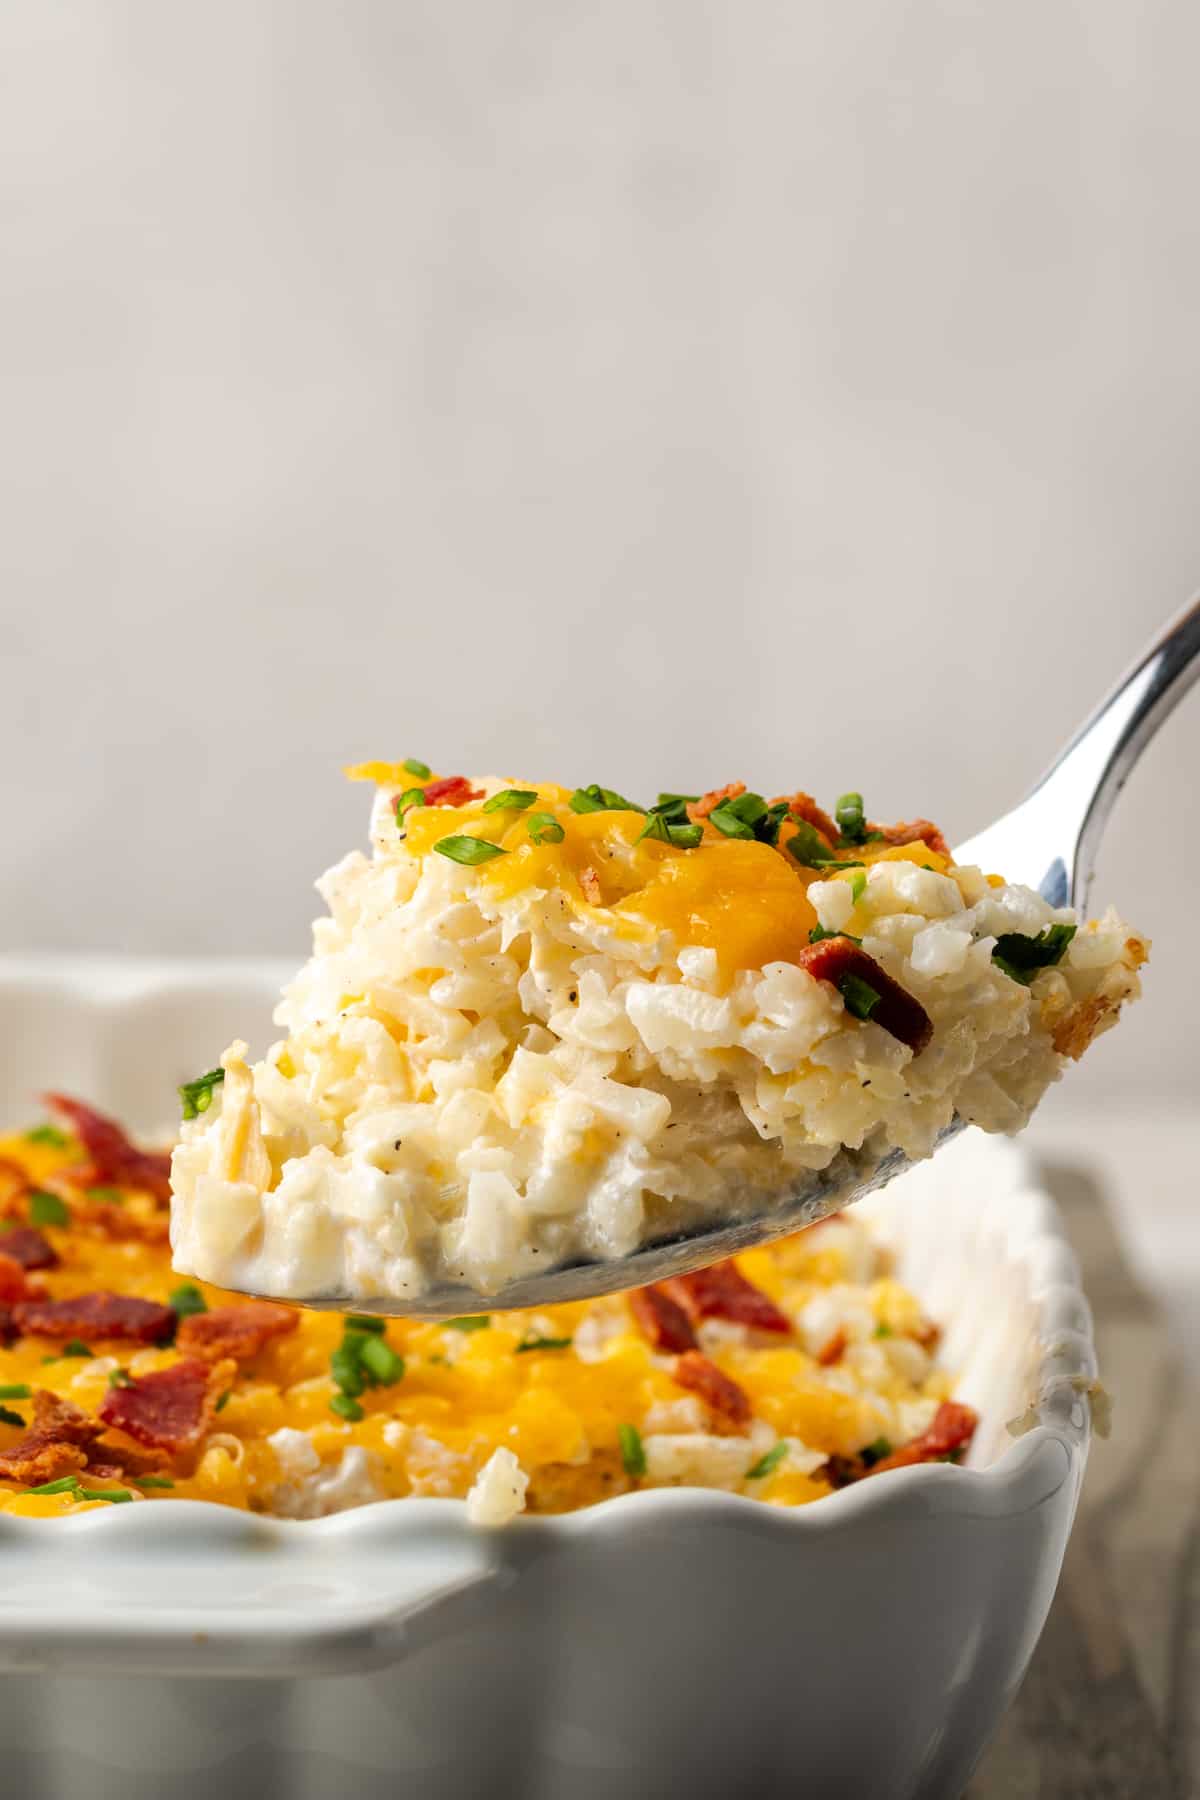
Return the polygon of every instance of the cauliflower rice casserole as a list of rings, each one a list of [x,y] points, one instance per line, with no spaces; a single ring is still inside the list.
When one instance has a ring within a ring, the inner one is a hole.
[[[287,1035],[252,1067],[241,1043],[189,1087],[173,1169],[175,1266],[199,1278],[258,1294],[404,1302],[437,1281],[465,1283],[483,1294],[567,1260],[618,1258],[646,1243],[762,1206],[848,1150],[868,1167],[893,1149],[921,1158],[956,1115],[989,1131],[1017,1131],[1064,1066],[1135,996],[1147,945],[1113,913],[1089,923],[989,871],[956,866],[941,833],[925,819],[886,828],[866,819],[860,795],[844,794],[831,816],[803,792],[769,801],[734,783],[701,796],[664,795],[646,810],[610,790],[444,777],[413,761],[351,770],[376,784],[371,857],[352,852],[318,883],[330,914],[315,925],[313,956],[285,993],[275,1018]]]
[[[167,1241],[168,1157],[133,1145],[115,1122],[64,1096],[49,1096],[55,1119],[0,1142],[0,1512],[49,1518],[109,1505],[165,1498],[200,1499],[303,1519],[382,1499],[419,1495],[464,1497],[473,1522],[499,1526],[519,1512],[561,1512],[640,1488],[688,1484],[716,1488],[791,1507],[898,1465],[960,1458],[971,1441],[976,1415],[950,1398],[951,1374],[936,1363],[938,1330],[890,1272],[889,1257],[860,1219],[842,1215],[777,1245],[651,1289],[537,1312],[478,1315],[435,1324],[296,1311],[183,1280],[171,1268]]]

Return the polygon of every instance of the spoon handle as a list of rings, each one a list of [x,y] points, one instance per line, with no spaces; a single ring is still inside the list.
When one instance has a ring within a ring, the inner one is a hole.
[[[1195,600],[1159,631],[1139,660],[1082,725],[1020,806],[956,851],[958,860],[1005,868],[1011,877],[1036,885],[1051,904],[1086,908],[1096,853],[1115,800],[1146,745],[1200,675],[1200,600]]]

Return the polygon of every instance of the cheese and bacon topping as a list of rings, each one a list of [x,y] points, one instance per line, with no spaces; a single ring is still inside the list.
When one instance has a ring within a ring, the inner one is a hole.
[[[1062,1067],[1135,996],[1147,945],[1112,913],[1090,924],[993,874],[955,864],[940,830],[925,818],[889,827],[872,822],[855,792],[827,812],[804,791],[767,799],[732,781],[701,795],[665,794],[647,809],[598,784],[577,788],[433,774],[416,761],[351,770],[376,784],[372,857],[351,853],[318,883],[330,913],[315,925],[313,956],[285,992],[275,1018],[286,1035],[253,1065],[239,1042],[185,1091],[185,1127],[173,1163],[173,1242],[177,1267],[197,1277],[259,1294],[354,1301],[413,1299],[433,1280],[465,1282],[483,1293],[570,1259],[619,1257],[647,1242],[759,1207],[848,1149],[871,1161],[894,1148],[920,1158],[956,1114],[989,1130],[1018,1130]]]
[[[800,1505],[893,1465],[960,1460],[975,1432],[975,1412],[950,1397],[950,1375],[935,1362],[939,1332],[890,1272],[889,1257],[860,1219],[836,1219],[771,1248],[635,1293],[529,1313],[475,1315],[437,1324],[298,1311],[182,1281],[169,1264],[163,1157],[134,1145],[116,1123],[77,1102],[54,1096],[57,1123],[0,1141],[0,1512],[49,1518],[140,1500],[203,1499],[283,1516],[310,1517],[385,1498],[435,1496],[465,1499],[472,1521],[500,1525],[520,1511],[561,1512],[644,1487],[709,1486],[782,1506]],[[190,1083],[185,1104],[202,1113],[205,1090]]]

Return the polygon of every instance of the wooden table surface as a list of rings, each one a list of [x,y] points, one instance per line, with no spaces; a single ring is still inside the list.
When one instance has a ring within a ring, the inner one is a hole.
[[[1116,1233],[1103,1179],[1080,1162],[1041,1158],[1042,1171],[1066,1218],[1095,1314],[1101,1374],[1114,1400],[1113,1435],[1094,1446],[1060,1587],[1027,1678],[968,1790],[969,1800],[1185,1800],[1200,1794],[1200,1394],[1158,1303],[1134,1275]]]

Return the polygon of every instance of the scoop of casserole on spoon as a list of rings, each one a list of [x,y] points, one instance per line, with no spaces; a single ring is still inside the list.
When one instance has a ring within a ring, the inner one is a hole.
[[[609,789],[440,778],[417,760],[351,771],[376,783],[372,858],[351,854],[320,883],[331,914],[315,926],[313,957],[285,993],[276,1018],[289,1034],[252,1068],[241,1043],[183,1091],[185,1124],[172,1166],[174,1266],[226,1287],[318,1307],[432,1318],[550,1305],[668,1279],[828,1217],[930,1153],[968,1122],[1007,1132],[1023,1126],[1045,1089],[1136,994],[1146,943],[1114,914],[1083,924],[1094,855],[1116,796],[1145,745],[1200,672],[1200,605],[1193,605],[1162,632],[1022,803],[954,853],[926,819],[887,828],[867,819],[859,794],[843,794],[832,817],[803,792],[768,801],[735,782],[701,796],[665,794],[645,809]]]

